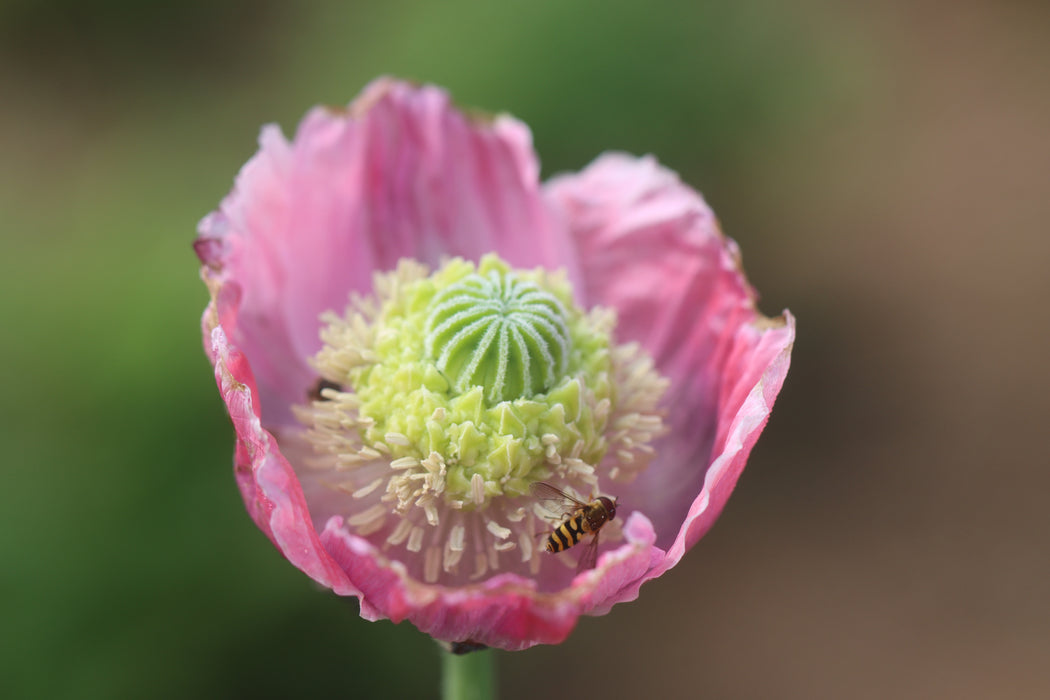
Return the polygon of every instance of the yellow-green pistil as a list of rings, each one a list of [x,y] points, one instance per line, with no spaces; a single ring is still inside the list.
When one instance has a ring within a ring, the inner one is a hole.
[[[475,549],[475,569],[496,568],[495,552],[521,548],[523,561],[531,559],[536,528],[526,495],[532,482],[548,479],[586,496],[598,487],[597,467],[612,446],[616,459],[605,475],[614,479],[633,476],[649,460],[649,441],[664,430],[655,406],[666,385],[635,346],[614,346],[610,339],[615,315],[601,308],[585,312],[575,305],[565,277],[538,270],[514,270],[492,254],[475,264],[455,258],[431,275],[422,265],[404,261],[395,272],[376,276],[375,299],[355,299],[345,315],[325,314],[324,346],[313,362],[323,377],[341,388],[323,390],[321,400],[298,410],[322,466],[341,477],[333,486],[349,493],[361,504],[346,519],[361,534],[379,533],[390,544],[427,552],[426,579],[454,570],[465,550]],[[428,545],[430,528],[442,545]],[[510,537],[517,523],[523,524],[517,538]],[[484,520],[467,522],[475,512]]]
[[[536,282],[491,266],[485,274],[470,274],[435,294],[428,302],[424,341],[424,353],[447,379],[456,393],[463,393],[476,386],[482,387],[486,402],[494,403],[532,397],[552,388],[566,373],[571,344],[567,312],[558,296],[540,287]]]

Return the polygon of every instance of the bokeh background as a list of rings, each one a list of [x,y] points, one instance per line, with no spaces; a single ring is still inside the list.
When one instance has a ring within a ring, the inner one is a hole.
[[[2,466],[0,485],[0,696],[6,698],[435,697],[440,660],[434,645],[410,626],[360,621],[355,604],[321,591],[280,557],[245,514],[231,474],[232,433],[200,346],[198,321],[206,296],[190,246],[197,221],[224,197],[264,122],[279,122],[289,134],[310,105],[347,103],[374,75],[387,73],[445,85],[461,105],[511,112],[531,125],[546,174],[580,168],[605,149],[654,154],[704,193],[738,243],[767,314],[789,306],[800,320],[792,370],[769,424],[721,521],[679,566],[605,617],[584,619],[566,644],[499,656],[505,698],[570,697],[598,689],[603,697],[800,698],[1050,698],[1050,478],[1046,299],[1050,290],[1050,5],[1032,1],[851,3],[827,0],[652,3],[577,1],[518,3],[192,0],[170,3],[1,0],[0,5],[0,359]]]

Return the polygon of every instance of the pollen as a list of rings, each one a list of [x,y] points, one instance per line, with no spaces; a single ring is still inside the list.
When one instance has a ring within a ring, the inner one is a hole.
[[[460,583],[502,572],[536,573],[545,563],[543,544],[536,538],[553,526],[549,515],[537,508],[529,486],[536,481],[551,481],[579,494],[599,493],[606,484],[629,481],[643,471],[656,453],[653,444],[665,431],[659,403],[668,385],[639,346],[614,344],[615,314],[603,308],[579,309],[564,274],[541,270],[516,270],[492,255],[475,264],[454,258],[432,273],[419,263],[404,261],[392,272],[376,274],[372,296],[352,296],[345,312],[322,315],[321,348],[311,361],[321,378],[311,399],[294,409],[310,452],[302,468],[313,470],[347,528],[403,563],[410,574],[429,583]]]

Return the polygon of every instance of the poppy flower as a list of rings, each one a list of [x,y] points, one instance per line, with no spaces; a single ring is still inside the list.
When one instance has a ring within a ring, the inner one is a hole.
[[[202,219],[195,247],[211,298],[202,320],[204,345],[236,433],[234,473],[249,514],[289,562],[339,595],[358,597],[363,618],[408,621],[437,639],[470,648],[485,645],[511,650],[564,640],[581,616],[605,614],[614,604],[635,599],[642,584],[672,568],[720,514],[765,423],[788,370],[795,323],[789,312],[769,319],[758,312],[734,242],[723,235],[703,198],[651,158],[605,153],[578,174],[559,175],[542,185],[528,127],[508,116],[467,116],[438,88],[379,78],[346,109],[315,108],[289,142],[275,125],[263,128],[258,148],[217,210]]]

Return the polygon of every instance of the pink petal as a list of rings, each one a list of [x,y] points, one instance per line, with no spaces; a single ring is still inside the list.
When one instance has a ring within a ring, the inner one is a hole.
[[[743,326],[736,333],[724,368],[719,393],[720,398],[718,428],[713,452],[715,458],[706,472],[703,492],[691,507],[682,530],[684,537],[679,536],[668,555],[675,560],[706,533],[720,513],[744,467],[748,456],[766,423],[788,370],[794,337],[794,318],[786,311],[782,319],[765,320]]]
[[[260,137],[260,151],[243,167],[236,180],[235,188],[223,201],[219,209],[205,217],[199,224],[195,250],[205,266],[202,273],[212,292],[215,312],[229,339],[250,356],[252,369],[259,382],[261,406],[265,407],[268,425],[291,422],[289,404],[302,398],[303,390],[314,376],[292,334],[292,311],[286,307],[289,253],[283,235],[291,218],[291,201],[288,193],[290,146],[275,127],[266,127]]]
[[[715,217],[700,195],[679,181],[676,174],[658,165],[651,157],[636,158],[622,154],[606,154],[578,174],[558,177],[547,184],[546,194],[564,216],[583,262],[583,295],[588,303],[614,307],[618,313],[617,333],[621,340],[639,340],[664,370],[682,378],[713,357],[724,327],[755,316],[753,293],[739,269],[737,247],[720,233]],[[677,389],[683,394],[694,394],[695,384]],[[705,386],[710,382],[711,372],[701,381]]]
[[[634,512],[628,519],[624,529],[624,535],[629,544],[602,556],[595,571],[585,575],[595,576],[596,586],[585,595],[587,603],[582,612],[593,615],[604,615],[616,604],[636,599],[642,583],[652,577],[650,573],[665,561],[665,552],[654,545],[656,534],[650,521],[641,512]]]
[[[671,547],[669,566],[710,527],[734,486],[786,374],[795,323],[789,313],[772,322],[755,310],[755,294],[740,269],[738,247],[721,234],[715,217],[700,195],[650,158],[636,158],[620,154],[606,154],[577,175],[563,175],[547,184],[546,195],[565,219],[579,247],[585,296],[589,303],[614,307],[618,313],[617,333],[621,340],[636,340],[646,348],[672,383],[666,402],[671,434],[657,445],[658,456],[651,467],[620,496],[653,518],[659,544]]]
[[[350,582],[346,574],[325,551],[310,521],[306,503],[293,470],[281,453],[273,436],[262,427],[256,402],[255,381],[244,354],[229,344],[221,325],[211,330],[210,353],[215,362],[215,377],[235,428],[238,442],[235,459],[235,474],[247,508],[254,521],[291,563],[315,580],[342,595],[357,595],[358,591]]]

